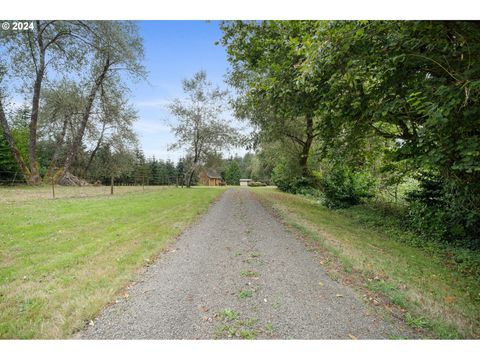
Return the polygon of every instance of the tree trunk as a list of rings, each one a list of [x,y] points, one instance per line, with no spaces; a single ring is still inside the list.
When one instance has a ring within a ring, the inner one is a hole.
[[[310,177],[310,172],[308,168],[308,159],[311,146],[314,138],[313,125],[313,118],[311,114],[307,114],[305,117],[306,133],[306,139],[302,147],[302,151],[300,155],[299,162],[300,167],[302,171],[302,175],[307,178]]]
[[[195,170],[196,169],[193,169],[188,176],[186,187],[189,188],[191,187],[191,184]]]
[[[108,56],[103,67],[101,74],[97,77],[88,97],[87,102],[80,126],[69,149],[66,156],[63,170],[63,174],[69,172],[70,168],[74,161],[76,157],[78,150],[81,145],[85,131],[86,126],[91,114],[92,109],[95,98],[99,89],[102,84],[111,65],[109,57]]]
[[[84,170],[84,175],[85,177],[87,173],[95,156],[97,151],[99,150],[101,143],[103,140],[106,125],[107,124],[103,123],[101,134],[93,151],[92,152],[88,162]]]
[[[0,124],[2,128],[4,136],[8,144],[12,154],[18,165],[24,177],[29,185],[31,185],[30,180],[30,172],[21,154],[16,145],[12,135],[5,115],[2,100],[0,96]]]
[[[37,135],[37,129],[39,109],[40,96],[42,84],[45,72],[45,48],[43,42],[42,32],[40,28],[40,21],[37,21],[37,26],[38,36],[37,40],[39,51],[39,62],[36,74],[36,78],[34,83],[31,110],[29,140],[29,146],[28,150],[30,173],[30,182],[33,184],[40,184],[42,181],[39,172],[36,153]]]
[[[56,179],[53,179],[54,172],[60,153],[61,148],[63,145],[68,123],[68,118],[65,118],[61,132],[57,139],[57,142],[55,150],[45,176],[46,179],[51,179],[52,181],[56,181]]]

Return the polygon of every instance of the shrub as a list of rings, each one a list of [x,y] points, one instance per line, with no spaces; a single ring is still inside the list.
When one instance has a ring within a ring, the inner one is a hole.
[[[419,177],[419,189],[408,193],[406,198],[409,203],[409,223],[411,228],[427,241],[437,242],[475,249],[480,249],[480,215],[478,189],[478,184],[460,187],[450,181],[444,179],[437,175],[422,173]]]
[[[255,187],[267,186],[267,184],[262,182],[250,181],[248,184],[248,186]]]
[[[313,198],[318,201],[323,200],[324,196],[321,190],[312,186],[307,186],[300,188],[297,190],[297,194],[302,195],[306,197]]]
[[[274,168],[272,174],[272,180],[275,185],[282,191],[292,193],[298,193],[303,188],[311,186],[309,180],[305,178],[300,175],[289,166],[282,163],[278,163]]]
[[[367,173],[353,171],[346,166],[338,165],[333,167],[328,171],[319,177],[320,185],[324,194],[324,204],[330,208],[344,208],[361,203],[363,199],[373,197],[374,195],[374,179]]]

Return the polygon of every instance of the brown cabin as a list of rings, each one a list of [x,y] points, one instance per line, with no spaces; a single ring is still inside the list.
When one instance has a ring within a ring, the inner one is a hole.
[[[200,173],[199,177],[199,181],[202,185],[209,186],[222,186],[226,185],[219,173],[213,170],[205,170]]]

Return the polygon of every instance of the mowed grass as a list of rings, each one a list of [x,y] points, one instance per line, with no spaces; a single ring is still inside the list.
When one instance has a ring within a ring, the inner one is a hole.
[[[49,200],[53,198],[53,193],[51,185],[35,186],[24,186],[0,186],[0,205],[5,203],[10,204],[26,201],[28,202],[34,200]],[[73,198],[97,196],[110,195],[110,186],[84,186],[80,187],[74,186],[67,186],[55,185],[55,198],[58,199]],[[114,186],[114,195],[122,194],[146,192],[169,188],[168,186]]]
[[[381,307],[402,318],[409,325],[420,330],[420,336],[440,338],[480,338],[480,279],[448,266],[440,257],[413,246],[398,241],[381,227],[373,228],[364,226],[353,216],[348,216],[348,211],[355,212],[354,207],[342,212],[329,210],[316,202],[301,196],[293,195],[270,189],[253,189],[254,193],[266,205],[272,207],[284,222],[303,235],[308,245],[318,249],[323,256],[323,265],[331,275],[357,287],[365,294],[368,301],[369,296],[381,295],[388,302]]]
[[[167,188],[155,191],[138,192],[111,196],[102,196],[53,200],[38,200],[0,203],[0,338],[65,338],[80,329],[104,307],[118,297],[125,296],[123,289],[132,281],[136,279],[141,269],[155,258],[186,227],[207,210],[211,202],[222,193],[225,189],[213,188]]]

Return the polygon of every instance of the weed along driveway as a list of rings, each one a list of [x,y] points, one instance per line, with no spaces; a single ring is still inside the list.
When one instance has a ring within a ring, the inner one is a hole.
[[[76,337],[90,339],[222,339],[226,338],[255,339],[359,339],[409,337],[409,332],[401,323],[387,320],[365,305],[354,291],[330,279],[322,269],[314,253],[307,251],[303,242],[293,235],[255,199],[248,189],[229,189],[196,225],[185,231],[171,248],[146,270],[139,281],[134,284],[83,331]]]

